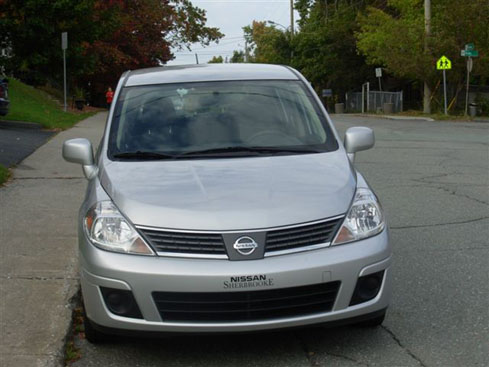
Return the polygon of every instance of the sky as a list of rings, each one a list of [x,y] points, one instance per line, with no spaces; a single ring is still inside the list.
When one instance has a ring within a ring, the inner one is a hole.
[[[225,36],[218,42],[220,44],[212,43],[208,46],[204,47],[199,44],[193,45],[192,51],[182,50],[173,50],[176,58],[168,63],[168,65],[195,64],[196,60],[195,53],[198,55],[199,63],[206,63],[214,56],[231,57],[234,50],[244,50],[244,41],[242,28],[247,25],[251,24],[253,20],[260,21],[265,21],[269,20],[280,24],[286,27],[290,27],[290,0],[192,0],[193,5],[206,10],[207,22],[207,26],[212,27],[217,27]],[[296,21],[298,15],[296,11],[294,15]]]

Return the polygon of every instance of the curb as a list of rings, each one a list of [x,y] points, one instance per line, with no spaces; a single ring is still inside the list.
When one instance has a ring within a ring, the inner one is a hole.
[[[385,115],[369,114],[347,113],[342,114],[329,114],[335,116],[351,116],[373,118],[385,119],[396,120],[414,121],[445,122],[454,122],[477,123],[489,123],[489,118],[481,117],[476,117],[471,120],[449,120],[451,119],[443,120],[444,119],[437,120],[432,118],[426,117],[411,116],[395,115]]]
[[[27,129],[37,129],[39,130],[43,128],[41,124],[30,122],[20,121],[4,120],[0,120],[0,127],[16,128]]]
[[[438,121],[431,118],[426,117],[406,116],[398,115],[400,116],[392,115],[388,115],[366,114],[357,114],[354,113],[350,114],[337,114],[335,115],[342,116],[355,116],[360,117],[377,118],[395,120],[408,120],[427,121],[431,122],[434,121]]]
[[[428,121],[433,122],[431,121],[436,121],[435,119],[426,117],[422,117],[406,116],[398,116],[388,115],[384,115],[383,118],[394,120],[413,120],[424,121]]]

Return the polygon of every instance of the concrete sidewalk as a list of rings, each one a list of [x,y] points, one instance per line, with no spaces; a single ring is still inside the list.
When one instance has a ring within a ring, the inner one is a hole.
[[[86,186],[80,166],[65,162],[61,156],[61,147],[64,140],[77,137],[89,138],[96,147],[102,135],[107,113],[100,113],[79,123],[71,129],[60,133],[19,164],[13,173],[13,179],[0,189],[0,366],[5,367],[17,366],[42,367],[63,365],[64,354],[63,347],[71,316],[70,300],[78,289],[76,217]]]

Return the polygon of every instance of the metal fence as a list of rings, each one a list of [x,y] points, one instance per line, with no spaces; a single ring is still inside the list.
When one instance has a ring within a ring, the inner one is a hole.
[[[346,93],[346,104],[345,102],[346,112],[382,112],[384,108],[384,103],[393,103],[393,112],[403,112],[403,92],[393,92],[371,91],[366,92],[352,92]]]

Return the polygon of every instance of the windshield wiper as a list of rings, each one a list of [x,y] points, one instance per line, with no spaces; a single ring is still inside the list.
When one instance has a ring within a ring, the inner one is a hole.
[[[125,152],[117,153],[112,156],[115,158],[138,159],[145,160],[157,160],[170,159],[174,159],[178,156],[169,154],[156,152],[144,151],[136,151],[132,152]]]
[[[298,147],[259,147],[233,146],[228,147],[207,149],[203,150],[191,151],[185,152],[179,155],[180,156],[208,155],[217,154],[240,153],[254,153],[258,155],[265,154],[295,153],[320,153],[320,151],[308,148]]]
[[[120,158],[142,160],[156,160],[173,159],[204,156],[204,157],[216,155],[223,156],[233,155],[235,153],[242,153],[256,155],[267,155],[298,153],[320,153],[320,151],[308,148],[298,147],[257,147],[235,146],[231,146],[227,147],[206,149],[204,150],[189,151],[177,154],[172,154],[156,152],[146,151],[122,152],[113,155],[114,158]]]

